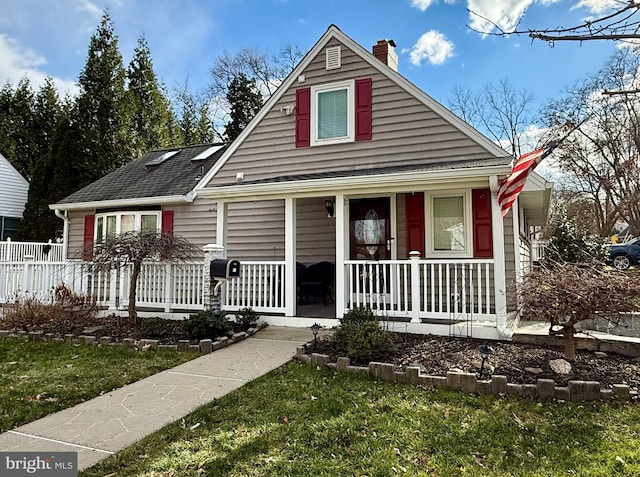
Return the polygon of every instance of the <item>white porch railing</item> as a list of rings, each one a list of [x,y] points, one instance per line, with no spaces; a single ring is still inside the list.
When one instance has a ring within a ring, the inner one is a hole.
[[[532,249],[531,253],[531,257],[533,262],[538,262],[545,257],[545,249],[549,243],[547,241],[537,240],[533,240],[531,243]]]
[[[43,300],[50,299],[52,290],[59,284],[65,282],[74,292],[95,296],[99,304],[110,309],[126,309],[128,304],[131,267],[99,273],[94,271],[90,262],[74,261],[56,263],[24,261],[0,263],[0,302],[8,303],[21,296],[33,296]],[[167,264],[150,262],[143,264],[137,288],[136,303],[139,308],[148,308],[161,311],[182,310],[200,310],[204,308],[204,263]]]
[[[222,306],[225,310],[234,311],[247,307],[251,308],[258,312],[285,313],[286,284],[285,279],[285,261],[241,261],[240,276],[226,283]]]
[[[63,262],[63,244],[53,243],[50,239],[48,243],[26,242],[13,242],[10,238],[5,241],[0,242],[0,262],[19,262],[27,259],[39,262]]]
[[[347,307],[351,309],[358,307],[369,307],[380,315],[389,317],[411,319],[415,321],[422,319],[441,319],[446,320],[459,319],[461,314],[476,320],[496,320],[494,282],[494,263],[492,259],[480,260],[421,260],[420,259],[371,262],[355,261],[346,262],[346,278],[348,286]]]

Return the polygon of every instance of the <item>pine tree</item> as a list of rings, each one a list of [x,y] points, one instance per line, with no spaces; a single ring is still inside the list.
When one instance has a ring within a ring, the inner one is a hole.
[[[20,174],[27,180],[31,179],[38,154],[35,137],[36,132],[35,127],[35,95],[31,86],[30,80],[25,76],[19,82],[14,92],[11,100],[9,116],[10,120],[9,129],[9,136],[13,139],[14,148],[7,158]]]
[[[55,238],[55,233],[60,221],[48,207],[51,198],[55,196],[56,191],[52,189],[53,173],[51,150],[51,144],[63,112],[52,78],[47,78],[35,97],[33,121],[34,161],[33,172],[29,186],[28,198],[18,232],[18,239],[28,241],[44,241]]]
[[[12,123],[11,110],[11,105],[13,98],[13,86],[7,81],[0,91],[0,153],[7,159],[14,156],[15,142],[11,134]]]
[[[174,120],[169,101],[160,86],[154,71],[149,48],[144,37],[140,37],[131,62],[127,71],[128,83],[127,100],[130,110],[130,117],[129,126],[134,153],[137,157],[150,150],[171,146],[173,124]]]
[[[263,103],[262,95],[257,91],[255,80],[249,80],[244,73],[240,73],[230,82],[227,94],[227,100],[231,108],[230,113],[230,121],[225,128],[225,138],[232,142],[242,131],[260,109]]]
[[[179,112],[177,121],[178,129],[178,140],[176,145],[187,145],[208,143],[215,141],[216,135],[212,122],[209,117],[210,110],[207,102],[190,92],[186,84],[177,94],[175,100]]]
[[[86,64],[79,77],[80,92],[77,99],[79,127],[83,134],[82,143],[83,149],[80,157],[85,161],[80,182],[81,186],[87,185],[124,164],[130,159],[132,150],[126,125],[125,72],[121,55],[118,48],[118,39],[114,32],[110,16],[105,12],[96,33],[91,37]]]

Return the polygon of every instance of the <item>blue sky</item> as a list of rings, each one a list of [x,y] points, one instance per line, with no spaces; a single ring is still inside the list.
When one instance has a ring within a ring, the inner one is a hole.
[[[467,25],[479,21],[478,17],[469,17],[468,8],[510,29],[510,18],[517,18],[527,8],[521,28],[567,26],[594,15],[606,7],[617,4],[614,0],[64,0],[5,0],[0,3],[0,84],[10,81],[15,84],[26,73],[36,89],[47,75],[52,76],[61,91],[71,91],[86,60],[89,38],[95,32],[104,8],[110,11],[126,66],[141,33],[147,37],[157,74],[170,90],[188,82],[190,91],[196,92],[205,88],[209,80],[209,71],[216,57],[225,52],[232,55],[246,46],[273,55],[288,44],[307,51],[332,23],[368,50],[381,38],[394,39],[399,57],[399,72],[444,105],[455,86],[478,91],[486,84],[506,77],[517,90],[526,89],[536,99],[531,109],[538,110],[547,100],[560,97],[564,89],[583,77],[600,69],[616,47],[615,42],[559,43],[553,47],[538,41],[532,43],[528,37],[484,37],[470,30]]]

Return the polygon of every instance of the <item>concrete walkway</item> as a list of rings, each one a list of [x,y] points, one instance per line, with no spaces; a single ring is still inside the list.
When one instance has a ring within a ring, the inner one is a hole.
[[[0,435],[0,451],[37,452],[43,451],[58,452],[77,452],[79,471],[89,467],[161,428],[185,416],[195,409],[240,387],[246,383],[290,361],[295,354],[296,347],[313,339],[310,330],[305,328],[274,327],[270,326],[245,340],[113,391],[73,407],[48,416]]]

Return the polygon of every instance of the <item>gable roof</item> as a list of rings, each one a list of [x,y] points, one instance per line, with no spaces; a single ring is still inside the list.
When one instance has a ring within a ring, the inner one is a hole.
[[[122,205],[136,205],[192,201],[195,196],[192,192],[197,183],[209,169],[216,164],[226,149],[227,144],[205,144],[152,151],[145,154],[61,200],[59,203],[50,205],[51,209],[66,209],[115,206]]]
[[[196,194],[200,189],[204,189],[211,180],[271,110],[295,83],[297,79],[320,53],[328,43],[334,39],[341,42],[372,67],[411,95],[487,151],[490,156],[502,158],[504,165],[509,164],[513,158],[510,154],[457,116],[397,72],[390,68],[356,42],[346,35],[336,25],[330,25],[327,30],[284,81],[277,90],[268,100],[258,113],[225,152],[218,163],[205,175],[196,187]],[[354,175],[360,175],[358,170]],[[243,182],[236,185],[242,186]]]

